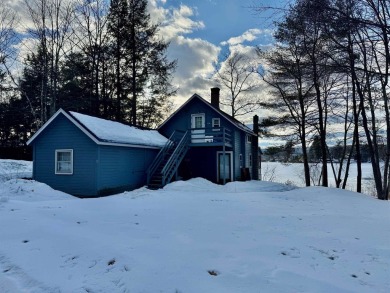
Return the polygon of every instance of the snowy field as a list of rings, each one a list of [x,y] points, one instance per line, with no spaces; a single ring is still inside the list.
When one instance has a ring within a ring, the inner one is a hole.
[[[31,292],[167,292],[172,293],[233,292],[390,292],[390,204],[371,197],[347,191],[317,187],[299,188],[268,182],[237,182],[219,186],[198,178],[183,182],[175,182],[161,190],[153,191],[143,188],[134,191],[98,199],[78,199],[31,180],[13,179],[0,183],[0,293]]]
[[[303,163],[287,163],[287,164],[276,162],[262,162],[262,173],[264,180],[294,185],[300,187],[305,187],[304,178]],[[372,168],[371,163],[362,163],[362,191],[366,194],[371,195],[375,194],[375,187],[373,179]],[[349,177],[347,181],[347,190],[356,191],[356,183],[357,171],[356,164],[352,162],[349,172]],[[315,180],[318,184],[318,179],[320,179],[320,165],[312,167],[312,174],[311,178]],[[335,182],[330,163],[328,165],[328,171],[329,187],[335,187]]]
[[[12,160],[4,159],[0,159],[0,184],[5,181],[12,179],[19,178],[31,178],[32,174],[32,161]]]

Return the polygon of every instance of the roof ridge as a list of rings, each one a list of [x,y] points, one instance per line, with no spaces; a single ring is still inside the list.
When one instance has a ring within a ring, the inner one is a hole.
[[[197,98],[203,102],[221,115],[223,116],[234,125],[238,128],[246,132],[251,134],[256,135],[253,131],[252,129],[251,129],[241,122],[227,113],[215,107],[209,102],[199,95],[199,94],[195,93],[183,104],[162,123],[158,128],[159,129],[165,124],[178,112],[186,105],[192,100],[195,98]]]

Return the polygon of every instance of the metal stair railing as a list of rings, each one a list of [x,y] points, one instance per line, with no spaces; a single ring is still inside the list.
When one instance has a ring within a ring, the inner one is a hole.
[[[181,162],[188,150],[189,149],[190,133],[188,130],[181,139],[171,156],[162,170],[161,175],[162,173],[162,186],[164,186],[168,183],[169,183],[173,176],[176,172]]]
[[[174,145],[174,138],[177,134],[176,135],[176,131],[174,131],[167,141],[163,148],[160,150],[156,157],[153,161],[150,167],[148,168],[147,173],[147,184],[150,184],[150,181],[153,175],[156,171],[165,157],[167,153]]]

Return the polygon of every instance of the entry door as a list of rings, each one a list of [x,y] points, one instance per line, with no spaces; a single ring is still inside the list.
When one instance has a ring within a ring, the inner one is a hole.
[[[222,151],[217,153],[218,159],[218,179],[219,183],[223,183],[224,178],[226,182],[231,182],[232,180],[232,152],[225,152],[225,156]]]
[[[191,128],[196,128],[198,129],[192,130],[191,138],[191,142],[194,143],[204,143],[205,141],[205,116],[204,112],[199,114],[192,114],[191,119]]]

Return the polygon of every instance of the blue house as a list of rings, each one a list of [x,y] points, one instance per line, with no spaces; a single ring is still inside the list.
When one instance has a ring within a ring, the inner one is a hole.
[[[66,112],[60,108],[39,130],[26,144],[33,146],[33,178],[38,181],[43,182],[58,190],[81,197],[90,197],[101,196],[134,189],[146,185],[146,171],[160,150],[166,144],[167,139],[155,130],[145,130],[115,122],[97,118],[73,112]]]
[[[258,127],[258,117],[255,115],[253,130],[219,109],[219,88],[212,88],[211,93],[211,104],[198,95],[194,95],[166,120],[158,129],[160,133],[169,139],[165,147],[161,150],[148,171],[148,187],[153,188],[159,188],[177,178],[186,179],[197,177],[202,177],[216,183],[224,184],[231,181],[252,179],[259,180],[259,166]]]
[[[161,188],[173,180],[202,177],[216,183],[224,184],[231,181],[253,179],[259,179],[258,116],[254,117],[253,130],[219,109],[219,88],[213,88],[211,92],[211,104],[195,93],[194,95],[165,121],[157,130],[147,130],[74,112],[67,112],[61,109],[52,116],[26,144],[33,146],[33,178],[54,188],[79,197],[96,197],[134,189],[146,185],[152,189]]]

